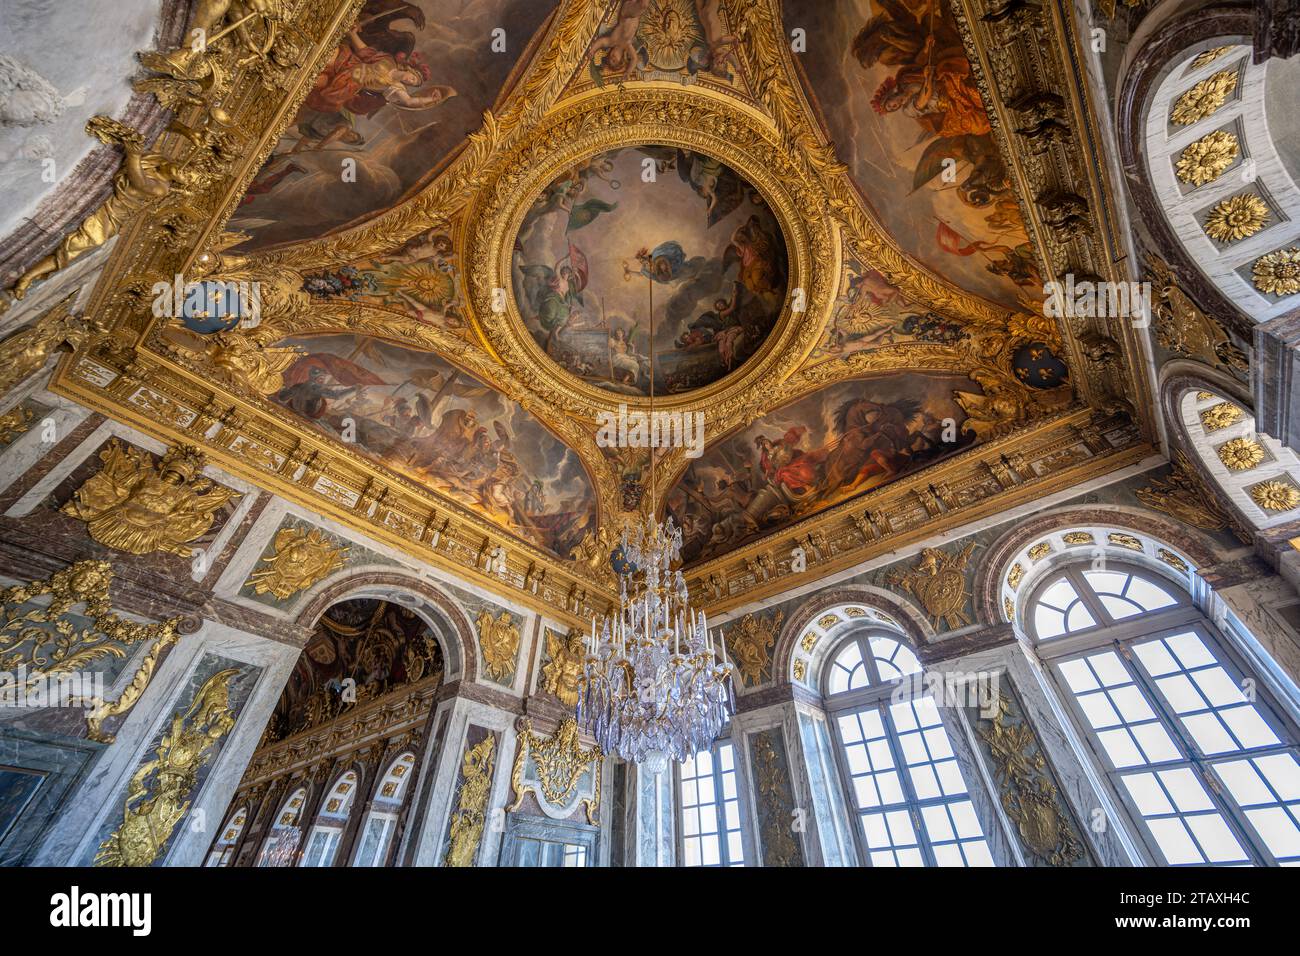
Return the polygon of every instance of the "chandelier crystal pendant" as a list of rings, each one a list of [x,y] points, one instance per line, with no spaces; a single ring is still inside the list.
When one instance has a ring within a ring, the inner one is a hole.
[[[710,746],[735,711],[731,665],[726,662],[725,636],[716,649],[704,613],[691,611],[684,576],[672,566],[680,559],[681,533],[670,518],[662,525],[652,517],[634,531],[624,530],[620,552],[632,569],[620,576],[620,602],[616,617],[606,617],[599,627],[594,616],[584,674],[580,682],[577,715],[580,725],[593,736],[604,752],[660,771],[669,755],[679,762]]]

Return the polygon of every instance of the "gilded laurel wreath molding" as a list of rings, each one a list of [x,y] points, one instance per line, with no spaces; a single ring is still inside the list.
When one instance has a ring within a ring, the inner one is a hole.
[[[86,718],[88,739],[107,744],[114,743],[114,736],[103,731],[103,722],[130,710],[147,689],[163,651],[179,639],[180,616],[147,625],[121,619],[112,610],[109,593],[114,571],[108,562],[85,559],[44,579],[0,589],[0,671],[12,674],[24,667],[29,675],[20,695],[42,678],[83,672],[103,658],[126,658],[129,648],[147,641],[151,644],[135,675],[117,699],[81,698],[80,703],[92,705]],[[72,618],[78,605],[84,606],[79,615],[90,620],[92,627],[80,627]],[[20,608],[48,595],[47,605]]]
[[[581,799],[588,823],[598,825],[596,817],[600,804],[603,752],[597,744],[585,749],[580,744],[576,718],[564,718],[550,739],[533,732],[531,719],[524,717],[518,723],[519,736],[512,776],[515,801],[507,809],[507,813],[518,810],[528,792],[553,807],[563,807],[575,794],[584,773],[592,767],[592,796]],[[530,756],[537,771],[537,787],[524,781],[525,767]]]
[[[212,758],[216,747],[235,725],[235,718],[230,705],[230,680],[240,673],[238,668],[229,668],[216,673],[205,682],[184,714],[175,713],[151,760],[141,765],[131,778],[122,811],[123,821],[101,844],[94,861],[94,866],[150,866],[157,860],[189,808],[199,772]]]

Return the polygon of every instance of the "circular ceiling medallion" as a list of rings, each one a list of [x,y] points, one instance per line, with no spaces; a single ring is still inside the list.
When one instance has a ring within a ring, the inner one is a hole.
[[[787,245],[780,223],[757,188],[726,162],[693,149],[663,145],[628,145],[605,150],[565,168],[544,187],[526,211],[513,240],[511,287],[517,311],[529,335],[552,361],[590,386],[629,396],[649,396],[653,377],[655,395],[681,394],[713,384],[744,365],[764,345],[776,325],[786,298],[789,269]]]

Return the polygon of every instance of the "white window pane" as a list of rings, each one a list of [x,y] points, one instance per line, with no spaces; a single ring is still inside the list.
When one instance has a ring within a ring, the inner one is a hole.
[[[932,757],[936,759],[941,759],[952,755],[952,749],[946,732],[943,727],[933,727],[924,731],[925,740]]]
[[[1211,705],[1219,707],[1242,703],[1247,701],[1240,689],[1223,668],[1217,666],[1197,671],[1192,675],[1194,681]]]
[[[987,842],[983,840],[973,842],[962,845],[967,858],[970,867],[991,867],[995,866]]]
[[[950,796],[967,793],[967,789],[959,768],[955,760],[949,760],[937,764],[936,768],[943,791],[945,796]]]
[[[1172,676],[1162,678],[1156,681],[1158,687],[1176,713],[1183,714],[1193,711],[1204,710],[1208,705],[1185,674],[1176,674]]]
[[[1098,732],[1097,736],[1114,766],[1120,769],[1128,767],[1141,765],[1146,762],[1126,730],[1124,729]]]
[[[1164,639],[1169,646],[1174,654],[1184,667],[1189,669],[1208,665],[1216,663],[1216,658],[1197,634],[1191,632]]]
[[[867,772],[872,769],[871,763],[868,759],[867,752],[864,746],[859,744],[844,747],[847,764],[850,774],[856,776]]]
[[[1231,752],[1239,749],[1214,713],[1204,713],[1179,718],[1203,753],[1212,754]]]
[[[882,801],[886,804],[894,804],[902,801],[904,797],[900,779],[897,772],[891,771],[877,776],[877,781]]]
[[[1142,612],[1141,607],[1126,599],[1110,595],[1101,595],[1100,599],[1108,612],[1115,620],[1122,620]]]
[[[836,666],[832,670],[829,685],[829,692],[833,694],[843,693],[849,689],[849,672],[842,669]]]
[[[729,859],[732,864],[737,864],[742,863],[744,859],[742,839],[739,832],[728,833],[727,839],[728,853]]]
[[[696,760],[699,776],[711,775],[713,771],[713,761],[711,752],[708,750],[702,750],[697,755]]]
[[[740,825],[738,809],[738,801],[731,800],[724,803],[724,811],[725,825],[726,829],[731,830],[738,829]]]
[[[934,772],[929,764],[909,768],[910,779],[919,799],[924,800],[933,798],[941,795],[939,784]]]
[[[1184,813],[1211,810],[1213,805],[1199,779],[1189,768],[1177,768],[1158,772],[1158,776],[1171,796],[1178,811]]]
[[[937,865],[941,867],[960,867],[965,866],[965,861],[956,843],[933,847],[933,850]]]
[[[884,729],[880,712],[874,708],[858,713],[866,738],[873,739],[885,736]]]
[[[872,768],[878,770],[888,769],[894,766],[893,754],[887,739],[881,738],[869,742],[866,746]]]
[[[933,727],[942,723],[936,703],[931,696],[927,695],[918,699],[914,703],[914,707],[917,718],[922,727]]]
[[[689,838],[684,841],[685,859],[686,866],[699,866],[701,861],[699,843],[699,838]]]
[[[1070,609],[1067,616],[1067,627],[1070,632],[1078,631],[1095,625],[1096,621],[1082,602],[1076,602]]]
[[[693,809],[683,809],[683,833],[687,836],[696,836],[699,832],[699,815],[697,810]]]
[[[1180,754],[1172,738],[1162,724],[1154,721],[1131,728],[1132,733],[1149,763],[1158,763],[1178,759]]]
[[[897,866],[896,859],[892,851],[879,851],[871,853],[871,865],[874,867],[893,867]]]
[[[896,810],[885,813],[886,821],[894,846],[904,846],[916,843],[915,831],[912,825],[910,814],[904,810]]]
[[[683,780],[682,785],[682,804],[687,807],[696,806],[699,801],[697,784],[695,780]]]
[[[1123,593],[1125,585],[1128,581],[1129,574],[1115,571],[1088,570],[1084,572],[1084,576],[1090,586],[1099,594],[1119,594]]]
[[[1234,800],[1241,806],[1249,806],[1276,802],[1275,798],[1263,779],[1255,769],[1251,762],[1246,760],[1234,760],[1215,764],[1214,768],[1223,780]]]
[[[1131,578],[1125,596],[1141,605],[1145,610],[1152,611],[1172,606],[1178,603],[1173,596],[1153,583],[1136,575]]]
[[[1103,653],[1090,656],[1088,660],[1104,686],[1109,687],[1131,683],[1132,680],[1122,662],[1114,652],[1107,651]]]
[[[923,857],[919,849],[905,849],[897,851],[897,865],[901,867],[922,867],[925,865]]]
[[[922,817],[927,834],[932,842],[945,842],[955,840],[956,836],[946,810],[943,805],[930,805],[922,808]]]
[[[1157,820],[1148,820],[1148,825],[1161,851],[1170,865],[1203,863],[1204,859],[1179,818],[1173,817]]]
[[[1075,659],[1062,663],[1059,668],[1071,690],[1076,694],[1099,689],[1099,685],[1084,661]]]
[[[1253,706],[1245,705],[1220,711],[1220,715],[1244,747],[1249,748],[1272,746],[1279,743],[1278,738]]]
[[[1155,678],[1178,670],[1179,666],[1165,645],[1162,641],[1149,641],[1144,643],[1133,645],[1132,649],[1147,672]]]
[[[1198,815],[1187,818],[1186,822],[1196,837],[1209,861],[1215,863],[1224,863],[1245,860],[1249,858],[1219,813]]]
[[[1155,716],[1146,700],[1134,684],[1112,690],[1110,696],[1112,702],[1126,722],[1130,723],[1153,719]]]
[[[918,659],[913,651],[905,646],[900,645],[898,651],[894,657],[893,662],[905,676],[921,672],[921,666]]]
[[[852,714],[841,715],[838,719],[838,723],[843,740],[847,743],[852,743],[862,740],[862,732],[856,715]]]
[[[868,848],[873,849],[890,846],[890,840],[883,814],[874,813],[861,816],[864,835]]]
[[[951,814],[956,826],[957,834],[964,839],[982,836],[982,829],[971,801],[967,800],[947,805]]]
[[[1152,773],[1128,774],[1122,779],[1140,813],[1144,816],[1152,816],[1173,813],[1173,808]]]
[[[1281,806],[1246,811],[1246,816],[1264,841],[1270,852],[1279,857],[1289,857],[1300,855],[1300,832],[1291,818]]]
[[[917,728],[917,722],[910,701],[904,701],[890,705],[891,718],[900,734]]]
[[[705,866],[717,866],[720,862],[720,851],[717,836],[701,838],[701,863]]]
[[[924,762],[928,759],[921,733],[908,733],[900,735],[899,741],[906,764],[915,764]]]
[[[723,777],[723,798],[729,800],[736,798],[736,777],[734,772],[726,772]]]
[[[1121,723],[1119,716],[1112,707],[1104,693],[1096,693],[1083,695],[1078,698],[1079,704],[1090,724],[1096,729],[1102,729],[1115,726]]]
[[[1044,590],[1041,595],[1040,601],[1059,609],[1064,609],[1079,597],[1077,592],[1071,583],[1063,577]]]
[[[1300,766],[1293,755],[1288,753],[1260,757],[1255,760],[1256,765],[1276,791],[1281,799],[1288,801],[1300,799]]]
[[[719,758],[722,770],[728,772],[734,769],[734,754],[733,745],[729,743],[725,743],[719,746]]]
[[[1040,604],[1035,607],[1034,618],[1035,631],[1039,638],[1046,639],[1056,637],[1066,633],[1065,618],[1063,613]]]
[[[871,808],[880,805],[880,802],[873,779],[869,775],[853,779],[855,795],[859,809]]]

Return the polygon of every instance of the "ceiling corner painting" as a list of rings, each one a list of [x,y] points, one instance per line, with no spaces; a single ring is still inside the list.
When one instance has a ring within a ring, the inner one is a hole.
[[[977,407],[984,399],[983,389],[964,375],[938,372],[902,372],[842,381],[805,395],[712,446],[688,468],[667,499],[667,509],[683,530],[683,561],[706,561],[940,460],[978,442],[977,430],[965,427],[968,407]],[[956,423],[956,440],[945,441],[945,421]]]
[[[682,80],[729,88],[742,84],[737,57],[738,40],[727,21],[721,0],[620,0],[613,3],[588,51],[586,62],[587,76],[580,78],[580,85],[602,86],[636,80]]]
[[[516,303],[529,333],[544,352],[569,373],[604,389],[631,395],[649,395],[653,370],[655,394],[681,393],[710,384],[739,367],[763,345],[779,316],[786,296],[787,248],[779,223],[758,190],[728,165],[703,153],[663,145],[609,149],[564,172],[548,185],[526,213],[515,240],[512,275]]]
[[[1039,310],[1043,286],[1005,164],[1001,159],[969,60],[945,0],[784,0],[785,30],[804,29],[808,51],[795,57],[830,138],[875,216],[905,251],[937,273],[1004,307]]]
[[[356,22],[324,66],[288,128],[250,186],[229,226],[250,236],[241,248],[250,249],[309,239],[356,222],[392,206],[445,165],[502,94],[530,41],[558,3],[554,0],[367,0]]]
[[[319,431],[354,446],[373,459],[470,508],[516,536],[565,559],[596,524],[594,489],[579,457],[518,404],[433,353],[419,351],[357,334],[325,334],[296,337],[282,343],[304,353],[284,374],[284,386],[269,398]]]

